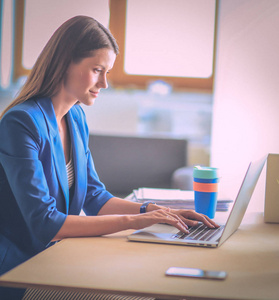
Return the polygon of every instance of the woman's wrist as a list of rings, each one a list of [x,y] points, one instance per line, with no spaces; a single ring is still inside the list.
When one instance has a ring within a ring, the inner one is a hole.
[[[148,212],[161,209],[166,209],[166,207],[158,205],[159,204],[153,203],[155,204],[151,203],[147,206],[146,211],[147,212]]]
[[[141,215],[142,213],[146,213],[147,211],[148,206],[152,204],[154,204],[156,203],[151,201],[147,201],[143,203],[142,204],[140,207],[140,211]]]

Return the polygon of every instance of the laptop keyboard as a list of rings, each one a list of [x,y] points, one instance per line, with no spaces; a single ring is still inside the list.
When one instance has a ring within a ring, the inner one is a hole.
[[[177,239],[183,239],[201,241],[209,241],[215,237],[219,232],[223,230],[224,226],[219,226],[221,227],[212,229],[203,224],[200,224],[200,225],[193,227],[188,227],[189,233],[187,234],[181,231],[176,234],[172,236],[172,238]]]

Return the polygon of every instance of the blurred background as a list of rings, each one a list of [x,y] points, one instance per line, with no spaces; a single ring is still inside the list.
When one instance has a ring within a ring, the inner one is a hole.
[[[111,30],[120,47],[120,53],[109,77],[109,88],[101,92],[93,107],[84,107],[91,134],[114,136],[148,137],[187,140],[185,168],[198,164],[219,167],[222,175],[222,192],[234,199],[249,162],[269,153],[279,153],[279,142],[277,136],[279,103],[278,99],[279,91],[279,38],[278,34],[279,22],[279,2],[275,0],[112,0],[1,0],[0,92],[0,112],[11,101],[21,87],[40,52],[56,28],[69,18],[76,15],[87,15],[95,18]],[[264,195],[265,179],[264,172],[255,191]],[[250,203],[251,209],[263,210],[263,202],[256,203]]]

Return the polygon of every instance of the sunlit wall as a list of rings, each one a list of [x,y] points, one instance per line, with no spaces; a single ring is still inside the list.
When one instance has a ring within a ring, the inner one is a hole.
[[[278,99],[279,91],[279,60],[278,56],[279,50],[279,37],[278,33],[279,23],[279,2],[275,0],[233,0],[221,0],[217,50],[217,69],[215,82],[212,141],[211,164],[220,168],[222,175],[220,185],[225,192],[230,195],[236,195],[249,162],[269,153],[279,153],[279,141],[278,137],[279,119],[279,103]],[[265,183],[265,172],[264,170],[255,191],[261,195],[258,203],[253,197],[248,209],[257,210],[263,210]]]

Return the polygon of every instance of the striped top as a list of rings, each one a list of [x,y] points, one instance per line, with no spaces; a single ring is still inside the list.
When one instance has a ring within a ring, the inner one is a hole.
[[[71,150],[71,155],[70,160],[66,165],[66,169],[67,173],[68,183],[69,189],[71,188],[74,182],[74,166],[72,156],[72,152]]]

